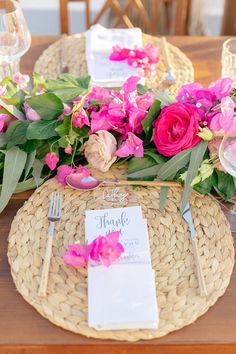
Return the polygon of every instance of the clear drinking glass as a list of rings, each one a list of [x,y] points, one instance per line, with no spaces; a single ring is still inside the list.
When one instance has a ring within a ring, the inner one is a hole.
[[[236,37],[227,40],[223,43],[222,58],[221,57],[222,69],[222,76],[225,77],[229,77],[236,82]]]
[[[225,136],[222,141],[220,146],[219,155],[220,161],[222,165],[225,170],[226,171],[235,178],[236,178],[236,136]],[[230,209],[226,210],[225,214],[229,221],[231,225],[231,230],[236,233],[236,202],[234,202]]]
[[[19,71],[19,64],[21,56],[23,56],[29,48],[31,43],[31,37],[22,11],[20,5],[17,1],[11,0],[0,0],[0,81],[6,76],[12,76]]]

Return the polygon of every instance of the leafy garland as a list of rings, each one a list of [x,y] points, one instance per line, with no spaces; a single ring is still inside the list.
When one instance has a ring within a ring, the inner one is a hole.
[[[61,74],[57,80],[51,79],[45,80],[35,72],[27,84],[21,85],[9,77],[2,80],[2,88],[6,87],[6,92],[0,98],[0,117],[5,114],[5,127],[0,134],[0,177],[1,183],[0,212],[5,208],[12,194],[34,188],[40,185],[48,178],[55,175],[56,171],[51,171],[45,163],[45,156],[55,150],[59,160],[59,165],[77,166],[86,162],[83,152],[85,143],[89,138],[90,133],[89,126],[76,127],[72,121],[73,113],[82,107],[86,98],[90,92],[89,87],[90,76],[77,78],[69,74]],[[128,159],[128,178],[132,180],[143,179],[153,180],[157,178],[164,181],[172,180],[183,181],[184,175],[184,190],[182,198],[182,208],[183,210],[193,189],[204,194],[210,193],[214,190],[227,201],[231,200],[233,195],[236,191],[236,181],[232,176],[213,167],[209,176],[201,178],[198,171],[203,168],[204,161],[207,161],[205,168],[213,165],[209,154],[208,141],[203,139],[192,148],[186,149],[171,157],[164,156],[158,152],[153,142],[153,124],[165,106],[171,105],[175,101],[174,97],[153,90],[154,100],[142,122],[142,133],[138,135],[143,142],[144,151],[142,158],[130,156],[116,160],[122,162]],[[161,190],[160,206],[163,207],[169,189],[164,186]],[[40,119],[31,120],[27,118],[26,107],[38,115]],[[149,90],[143,86],[137,85],[138,95],[145,95]],[[73,103],[72,110],[68,115],[65,111],[65,105]],[[72,154],[68,154],[64,151],[69,145],[72,149]],[[102,107],[102,102],[89,102],[96,105]],[[82,97],[79,102],[74,102],[78,97]],[[112,134],[117,137],[116,131]]]

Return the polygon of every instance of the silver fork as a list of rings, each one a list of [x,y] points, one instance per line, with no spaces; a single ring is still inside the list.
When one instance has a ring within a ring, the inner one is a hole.
[[[50,202],[48,214],[48,219],[50,222],[50,226],[47,243],[44,260],[43,262],[43,266],[38,295],[42,297],[46,296],[47,290],[48,278],[51,258],[52,252],[52,247],[54,231],[54,225],[56,221],[60,220],[61,216],[62,202],[62,196],[61,192],[52,192],[50,196]]]

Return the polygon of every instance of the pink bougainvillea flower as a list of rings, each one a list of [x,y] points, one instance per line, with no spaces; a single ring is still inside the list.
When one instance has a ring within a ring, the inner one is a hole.
[[[159,48],[150,43],[149,43],[145,45],[143,49],[145,53],[149,60],[148,64],[154,64],[158,63],[160,54]]]
[[[121,243],[119,243],[120,232],[118,231],[114,231],[105,236],[100,236],[95,239],[94,240],[90,245],[90,253],[89,255],[92,261],[99,262],[108,267],[120,257],[120,256],[124,251],[124,249]]]
[[[24,102],[23,107],[24,105],[25,114],[27,119],[33,121],[39,121],[41,118],[39,114],[33,109],[31,107],[27,102]]]
[[[136,102],[137,106],[140,110],[144,110],[146,111],[150,108],[154,101],[154,96],[152,92],[148,92],[144,94],[136,97]]]
[[[124,95],[129,95],[133,93],[136,93],[137,87],[138,82],[140,81],[140,77],[136,76],[131,76],[126,80],[122,86],[121,93],[126,94]]]
[[[129,113],[129,119],[128,117],[129,126],[130,130],[135,133],[140,134],[142,133],[143,129],[141,124],[143,120],[147,115],[147,111],[143,110],[140,110],[134,106],[135,107],[130,108]]]
[[[107,130],[105,131],[112,130],[117,130],[123,126],[123,119],[124,115],[121,113],[120,115],[120,112],[119,107],[116,111],[112,105],[111,110],[109,110],[109,105],[105,104],[100,111],[91,113],[91,133],[94,133],[101,130]]]
[[[11,119],[11,117],[9,115],[4,113],[0,113],[0,132],[5,132],[8,126],[8,124]]]
[[[158,152],[166,156],[173,156],[186,149],[191,148],[197,144],[201,139],[198,135],[199,129],[199,116],[197,111],[195,107],[189,104],[182,104],[177,102],[164,107],[161,112],[161,113],[153,124],[154,128],[154,142],[157,148]]]
[[[105,103],[108,103],[110,100],[110,93],[109,89],[101,87],[95,86],[92,89],[91,93],[88,95],[86,100],[89,101],[93,101],[91,100],[97,101],[101,101]]]
[[[3,85],[2,87],[0,84],[0,96],[4,96],[7,92],[7,85]]]
[[[46,165],[51,169],[49,170],[54,170],[56,168],[58,161],[59,163],[59,158],[54,152],[50,152],[48,153],[47,153],[45,157],[45,161]]]
[[[16,84],[17,82],[18,87],[22,90],[26,89],[27,87],[27,85],[30,80],[30,79],[29,75],[24,75],[19,72],[17,73],[13,76],[13,80]]]
[[[85,125],[89,126],[90,125],[88,116],[83,108],[82,108],[78,110],[80,111],[75,112],[72,116],[72,122],[75,128],[81,128]]]
[[[227,97],[223,97],[221,101],[221,104],[219,105],[220,111],[216,112],[215,114],[213,111],[212,117],[210,123],[210,128],[214,133],[216,136],[225,135],[223,134],[231,135],[235,135],[236,133],[236,114],[234,113],[235,105],[234,101],[228,96]]]
[[[144,48],[138,48],[136,47],[132,49],[122,47],[118,45],[113,46],[112,51],[109,57],[110,60],[115,61],[122,61],[127,60],[128,65],[133,66],[131,67],[136,68],[138,73],[142,76],[147,76],[152,75],[155,71],[155,64],[157,64],[159,60],[159,48],[158,48],[151,44],[147,44]]]
[[[228,77],[223,77],[225,78],[221,78],[214,82],[209,85],[209,90],[215,95],[218,100],[220,100],[224,97],[229,96],[233,89],[234,85],[233,86],[233,81],[232,79]]]
[[[89,169],[81,165],[80,164],[76,170],[76,174],[81,175],[81,178],[87,177],[91,176],[91,173]]]
[[[57,173],[56,178],[58,182],[65,186],[67,185],[66,180],[67,176],[68,176],[73,173],[75,173],[76,169],[71,167],[71,166],[66,165],[62,165],[57,168]]]
[[[58,116],[57,120],[60,121],[62,121],[63,120],[65,115],[70,115],[72,113],[72,109],[70,105],[66,104],[64,104],[64,109],[63,113],[59,116]]]
[[[115,153],[116,156],[121,157],[126,157],[132,155],[133,155],[136,157],[143,157],[144,152],[143,145],[143,141],[134,134],[131,132],[128,133],[128,138],[122,143],[120,147]]]
[[[81,267],[86,268],[88,263],[89,251],[89,246],[87,245],[73,244],[75,245],[70,245],[68,246],[69,250],[66,252],[65,252],[63,257],[65,263],[74,267]]]

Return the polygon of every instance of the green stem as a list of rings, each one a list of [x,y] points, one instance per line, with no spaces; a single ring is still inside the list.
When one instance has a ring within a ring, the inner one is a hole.
[[[72,168],[72,164],[75,168],[76,167],[74,163],[74,159],[77,147],[78,141],[77,137],[74,144],[73,154],[72,155],[71,166]]]

